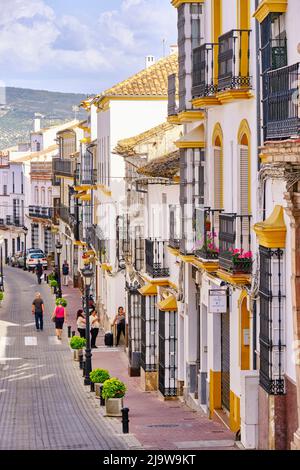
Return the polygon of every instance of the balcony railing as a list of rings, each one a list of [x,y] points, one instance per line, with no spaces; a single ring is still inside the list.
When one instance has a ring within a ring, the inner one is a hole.
[[[166,265],[165,255],[167,242],[154,239],[145,239],[146,263],[146,271],[151,277],[155,278],[168,277],[170,274],[169,269]]]
[[[70,213],[70,208],[61,204],[58,210],[59,216],[71,229],[74,233],[75,234],[75,238],[78,239],[78,237],[76,237],[78,228],[78,223],[74,215]]]
[[[233,274],[241,273],[248,274],[252,273],[252,262],[253,264],[251,248],[251,223],[252,215],[222,214],[219,217],[220,221],[219,238],[219,262],[220,268]]]
[[[268,140],[277,139],[284,139],[300,135],[300,103],[299,99],[300,93],[300,62],[293,65],[272,71],[267,74],[267,106],[266,108],[267,114],[266,118],[267,122],[266,137]]]
[[[75,172],[76,168],[76,162],[73,160],[55,158],[53,160],[53,170],[54,176],[60,175],[62,176],[66,176],[71,178],[74,177]]]
[[[214,209],[201,207],[196,209],[195,238],[195,255],[202,259],[209,260],[217,260],[219,257],[219,240],[218,235],[220,223],[220,215],[223,211]]]
[[[218,90],[223,91],[229,89],[238,89],[249,88],[251,87],[250,66],[249,57],[250,59],[250,30],[232,30],[219,37],[219,49],[218,60],[219,64],[218,81]]]
[[[173,116],[177,114],[178,113],[177,96],[177,86],[176,88],[177,80],[177,74],[173,74],[168,77],[168,116]]]
[[[174,206],[170,206],[170,234],[169,243],[168,243],[170,247],[176,249],[180,250],[180,238],[181,240],[180,231],[180,206],[172,205]]]
[[[52,209],[48,207],[36,206],[29,206],[29,217],[34,217],[47,219],[51,219],[53,214],[53,213]]]
[[[104,262],[105,261],[106,251],[106,245],[107,241],[104,238],[104,236],[99,226],[96,225],[92,225],[87,232],[87,243],[95,250],[100,261],[100,262]]]
[[[193,49],[193,81],[192,94],[193,98],[211,96],[215,95],[218,90],[217,81],[215,58],[215,51],[219,44],[208,43]]]

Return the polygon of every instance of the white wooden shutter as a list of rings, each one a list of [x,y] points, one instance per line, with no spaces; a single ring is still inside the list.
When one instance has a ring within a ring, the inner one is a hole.
[[[240,180],[239,185],[239,192],[240,190],[239,199],[239,209],[240,215],[245,215],[249,214],[249,198],[248,200],[249,194],[249,173],[248,154],[249,151],[247,146],[240,146],[239,179]]]
[[[221,163],[222,165],[221,155],[222,149],[218,147],[214,148],[214,208],[217,209],[221,209],[222,207],[222,170]]]

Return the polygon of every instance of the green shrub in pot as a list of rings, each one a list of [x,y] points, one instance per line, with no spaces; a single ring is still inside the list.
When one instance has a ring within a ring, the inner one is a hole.
[[[125,385],[123,382],[116,378],[112,378],[107,380],[106,380],[103,385],[102,394],[103,398],[107,400],[107,399],[116,398],[122,398],[125,396],[126,390],[127,390]]]
[[[106,381],[110,379],[110,376],[108,371],[107,370],[98,368],[99,369],[94,369],[90,374],[90,380],[94,383],[99,383],[103,384]]]
[[[56,305],[59,306],[57,305],[62,305],[63,307],[67,307],[68,304],[66,299],[62,298],[58,298],[57,300],[56,298]]]
[[[85,347],[86,343],[86,339],[78,336],[73,336],[70,341],[70,347],[74,350],[79,350]]]
[[[58,287],[58,282],[57,281],[53,279],[53,280],[50,281],[50,286],[53,288]]]

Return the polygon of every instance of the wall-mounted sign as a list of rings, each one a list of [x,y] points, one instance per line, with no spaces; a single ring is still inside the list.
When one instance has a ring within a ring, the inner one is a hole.
[[[212,313],[226,313],[227,309],[227,289],[212,289],[210,290],[209,291],[209,312]]]

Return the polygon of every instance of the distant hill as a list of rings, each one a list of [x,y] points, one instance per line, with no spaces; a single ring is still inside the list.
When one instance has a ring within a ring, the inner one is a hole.
[[[73,106],[79,105],[82,100],[86,98],[86,95],[81,94],[53,92],[38,90],[25,89],[8,87],[6,90],[6,104],[0,103],[0,150],[19,143],[28,141],[30,131],[33,130],[33,121],[35,113],[39,113],[46,117],[42,120],[42,126],[45,127],[52,125],[59,124],[74,119],[74,115]],[[81,108],[77,116],[80,119],[85,119],[86,113]]]

